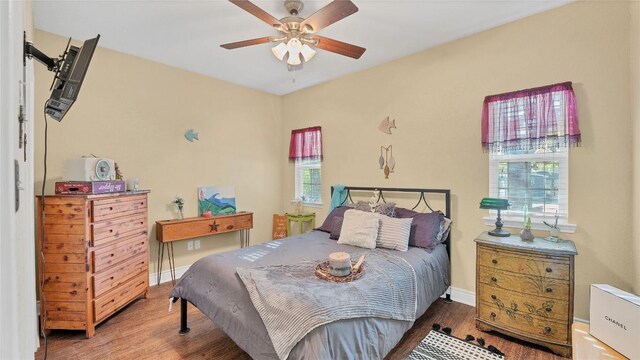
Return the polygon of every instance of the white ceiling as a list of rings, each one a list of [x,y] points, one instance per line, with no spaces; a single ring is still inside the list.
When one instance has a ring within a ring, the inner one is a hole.
[[[137,1],[91,0],[74,1],[64,0],[36,0],[33,4],[35,28],[83,41],[100,33],[100,46],[275,94],[282,95],[368,68],[537,13],[566,4],[572,0],[489,1],[485,0],[453,1],[405,0],[353,0],[360,11],[318,32],[320,35],[367,48],[363,56],[357,60],[321,50],[301,71],[289,72],[285,63],[278,61],[270,52],[271,43],[232,50],[222,49],[220,44],[279,34],[265,23],[226,0]],[[255,4],[278,19],[287,15],[282,1],[253,0]],[[305,18],[330,2],[329,0],[304,1],[305,6],[300,15]]]

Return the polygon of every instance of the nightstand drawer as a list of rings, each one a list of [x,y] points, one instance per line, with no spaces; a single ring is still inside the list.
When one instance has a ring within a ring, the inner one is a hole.
[[[527,314],[526,310],[518,308],[515,310],[508,305],[501,309],[492,304],[484,303],[484,306],[478,307],[478,318],[491,324],[519,334],[525,334],[529,337],[536,338],[541,340],[559,342],[565,344],[571,344],[567,341],[568,337],[568,323],[549,319],[541,318],[537,316]]]
[[[555,299],[569,299],[570,285],[569,281],[555,279],[538,276],[523,274],[518,274],[487,267],[479,266],[478,269],[477,279],[480,284],[484,284],[511,291],[527,294],[542,296]]]
[[[569,260],[567,257],[559,256],[526,254],[485,246],[478,246],[478,265],[526,275],[531,275],[539,277],[568,280],[570,272]]]
[[[566,321],[568,316],[568,305],[567,301],[543,297],[531,296],[517,292],[510,291],[487,285],[478,286],[478,300],[487,303],[489,303],[501,309],[511,308],[515,306],[515,308],[522,313],[543,318],[555,319],[559,321]]]

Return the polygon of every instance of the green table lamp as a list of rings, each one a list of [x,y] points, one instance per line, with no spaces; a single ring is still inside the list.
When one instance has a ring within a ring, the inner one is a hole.
[[[503,225],[501,217],[501,210],[506,210],[510,205],[507,199],[491,198],[483,198],[480,203],[480,209],[486,209],[497,210],[497,219],[495,224],[496,226],[495,230],[488,231],[489,235],[500,237],[507,237],[511,235],[510,233],[502,229],[502,225]]]

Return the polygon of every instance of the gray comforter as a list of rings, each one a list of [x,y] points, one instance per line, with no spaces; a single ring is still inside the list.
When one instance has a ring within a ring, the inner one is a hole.
[[[306,234],[269,242],[234,251],[207,256],[193,264],[171,291],[171,296],[186,299],[197,307],[254,359],[279,359],[265,326],[250,298],[249,293],[236,272],[236,268],[245,268],[326,260],[330,252],[343,251],[353,254],[367,252],[361,248],[338,244],[324,232],[314,231]],[[289,359],[382,359],[398,342],[414,322],[376,317],[365,317],[340,320],[316,327],[300,340],[289,354]],[[411,248],[406,252],[388,250],[388,252],[401,257],[408,262],[415,272],[417,280],[416,288],[417,300],[415,317],[422,315],[431,303],[446,291],[449,284],[449,263],[444,246],[438,246],[431,254],[420,248]]]

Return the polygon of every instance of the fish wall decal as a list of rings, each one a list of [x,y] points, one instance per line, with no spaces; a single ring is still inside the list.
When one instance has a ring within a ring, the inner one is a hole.
[[[378,129],[384,133],[388,134],[392,134],[391,129],[393,128],[397,128],[395,124],[396,119],[394,119],[390,121],[388,116],[379,124]]]
[[[191,142],[192,142],[195,140],[199,140],[198,135],[198,133],[194,132],[194,130],[193,129],[189,129],[185,134],[185,138]]]

